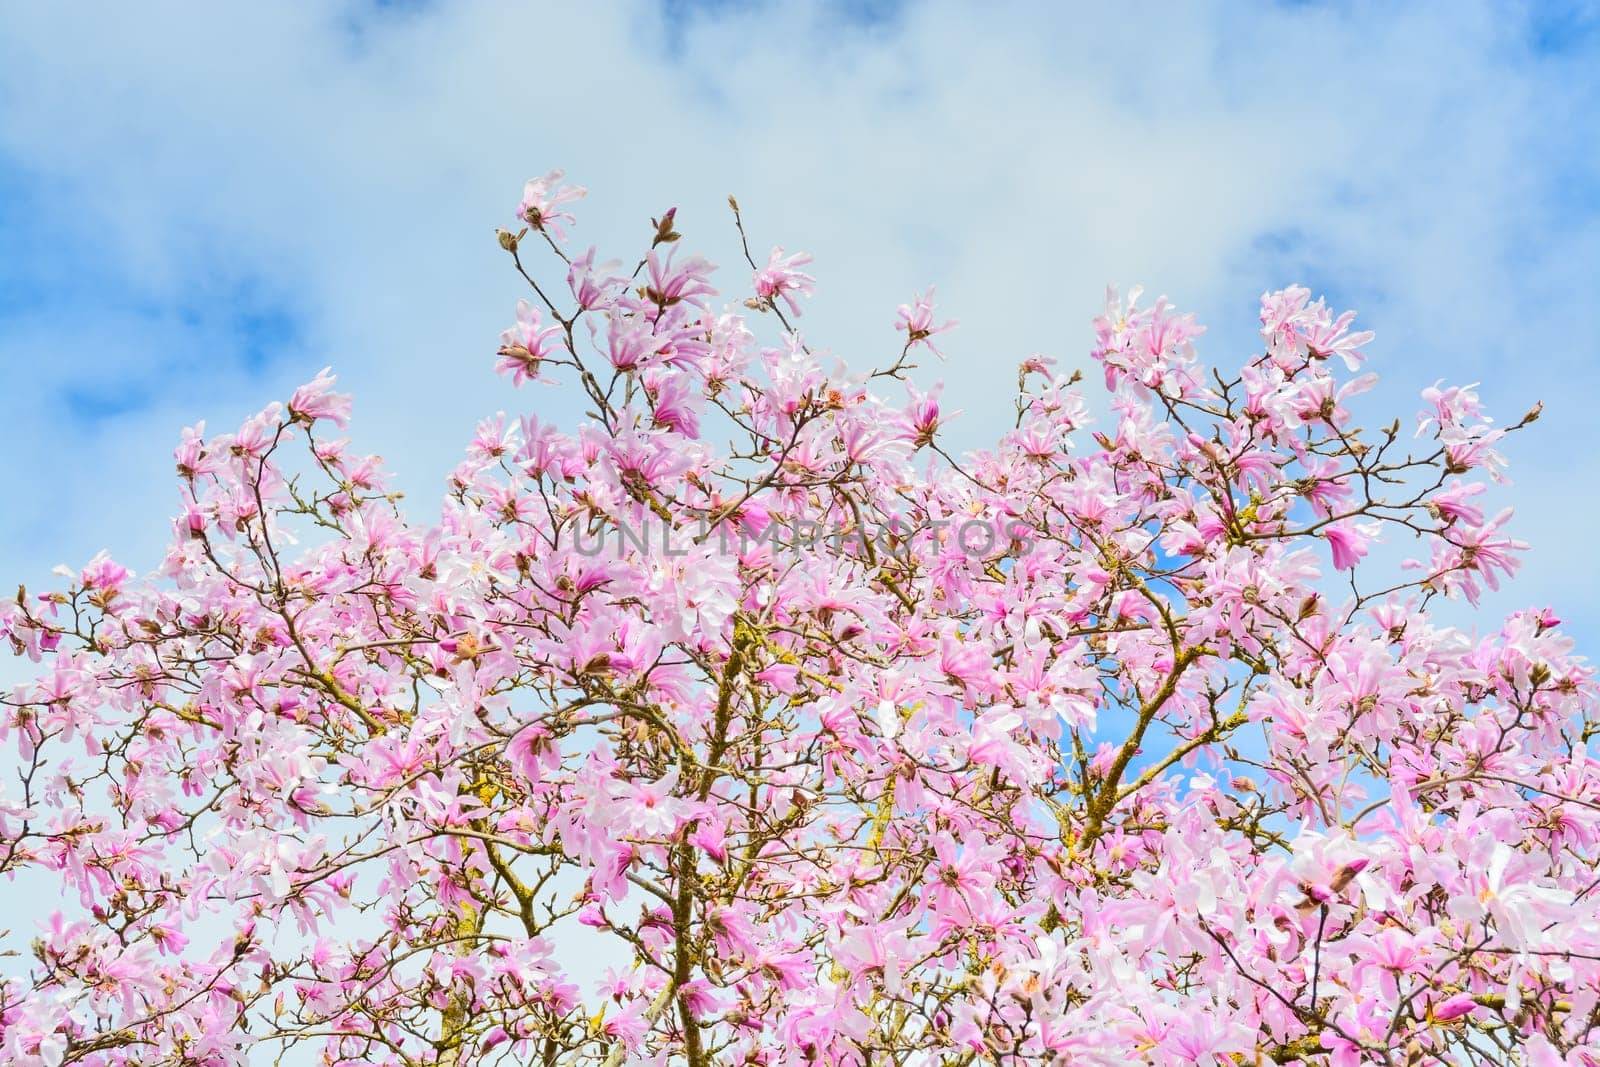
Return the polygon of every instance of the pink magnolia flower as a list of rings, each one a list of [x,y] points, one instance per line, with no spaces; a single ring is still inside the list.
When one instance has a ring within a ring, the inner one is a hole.
[[[812,277],[797,269],[812,262],[810,254],[800,253],[785,257],[782,247],[775,247],[772,251],[767,265],[755,273],[754,288],[758,295],[769,304],[774,305],[778,299],[782,299],[794,315],[801,314],[796,295],[809,295],[813,292],[815,283]]]
[[[925,345],[937,355],[943,355],[930,339],[935,335],[952,329],[959,325],[957,320],[948,320],[935,326],[933,320],[933,302],[934,289],[930,287],[926,293],[918,296],[911,304],[900,305],[897,311],[898,320],[895,325],[896,330],[907,333],[907,347],[919,344]]]
[[[320,419],[326,419],[341,427],[347,427],[353,401],[349,395],[331,393],[335,379],[331,372],[331,366],[321,370],[314,380],[298,388],[291,397],[287,406],[291,416],[308,424]]]
[[[1458,993],[1444,999],[1431,1008],[1431,1015],[1440,1022],[1447,1022],[1455,1020],[1467,1015],[1478,1009],[1478,1005],[1475,998],[1469,994],[1463,993]]]
[[[1371,332],[1350,333],[1348,329],[1356,315],[1349,311],[1335,319],[1322,299],[1310,303],[1310,290],[1299,286],[1292,286],[1277,293],[1264,294],[1261,299],[1261,334],[1268,344],[1268,354],[1278,361],[1307,358],[1324,359],[1337,354],[1351,371],[1357,370],[1363,359],[1360,348],[1374,338]]]
[[[1540,948],[1552,943],[1550,932],[1552,926],[1568,917],[1574,901],[1572,893],[1530,877],[1516,851],[1501,841],[1495,844],[1489,855],[1487,867],[1471,873],[1476,895],[1475,900],[1494,922],[1496,931],[1505,944],[1518,949]],[[1523,874],[1514,873],[1518,867],[1523,868]]]
[[[1370,541],[1375,531],[1374,525],[1346,521],[1328,526],[1323,531],[1331,549],[1334,567],[1339,570],[1352,570],[1368,554]]]
[[[540,178],[528,180],[517,210],[517,218],[533,229],[546,231],[559,240],[565,240],[563,223],[575,221],[574,216],[557,209],[562,205],[576,201],[586,195],[586,188],[563,184],[564,172],[556,168]]]
[[[548,355],[552,345],[552,339],[560,337],[563,328],[558,325],[544,326],[540,311],[525,299],[517,304],[517,325],[502,333],[497,372],[512,375],[513,384],[519,386],[538,377],[541,361]]]
[[[596,264],[596,251],[592,246],[586,253],[573,259],[568,271],[568,286],[581,309],[588,311],[603,310],[612,306],[626,289],[627,282],[625,277],[615,273],[621,265],[613,261]]]
[[[619,805],[617,814],[633,832],[645,837],[662,838],[672,836],[689,814],[689,806],[673,793],[678,781],[678,771],[674,769],[655,782],[614,782],[611,787],[611,799]]]

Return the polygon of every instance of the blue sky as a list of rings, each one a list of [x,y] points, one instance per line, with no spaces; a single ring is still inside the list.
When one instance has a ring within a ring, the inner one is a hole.
[[[223,429],[331,363],[357,397],[356,441],[386,456],[423,517],[479,416],[557,399],[513,391],[490,373],[496,339],[520,293],[491,232],[507,223],[524,179],[558,165],[591,189],[576,237],[623,255],[645,237],[647,218],[677,204],[680,228],[741,284],[723,196],[737,193],[757,243],[813,251],[821,290],[801,321],[809,339],[863,365],[893,346],[893,307],[932,283],[962,325],[941,370],[966,417],[955,429],[967,446],[992,436],[1016,362],[1038,351],[1081,366],[1105,284],[1142,284],[1199,313],[1210,328],[1201,353],[1224,363],[1249,353],[1258,294],[1298,281],[1360,310],[1385,384],[1368,406],[1377,422],[1415,413],[1417,391],[1441,377],[1474,382],[1506,422],[1542,398],[1546,417],[1511,447],[1518,532],[1536,544],[1524,579],[1495,608],[1552,602],[1589,635],[1600,621],[1600,573],[1592,545],[1600,455],[1593,431],[1600,383],[1600,15],[1596,4],[1204,4],[1138,7],[864,2],[823,6],[694,2],[546,6],[409,1],[382,3],[8,5],[0,15],[0,406],[0,578],[42,584],[50,567],[108,549],[141,570],[156,560],[175,501],[169,454],[180,427],[202,419]]]

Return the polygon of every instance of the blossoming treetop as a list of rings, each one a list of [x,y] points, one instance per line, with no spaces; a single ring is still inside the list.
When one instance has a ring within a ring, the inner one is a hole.
[[[1595,1063],[1600,1006],[1599,771],[1586,751],[1595,693],[1549,611],[1521,611],[1479,639],[1430,619],[1429,604],[1497,585],[1522,549],[1478,503],[1502,439],[1468,388],[1430,389],[1418,434],[1358,428],[1347,409],[1367,336],[1296,287],[1262,298],[1260,350],[1235,370],[1201,364],[1192,316],[1113,299],[1094,327],[1110,420],[1095,430],[1075,381],[1036,357],[1019,368],[1015,419],[988,451],[955,458],[942,446],[940,401],[906,376],[942,329],[927,297],[899,309],[899,356],[869,374],[824,365],[790,328],[812,286],[802,255],[751,259],[746,316],[719,307],[706,261],[679,254],[674,213],[654,221],[650,249],[628,273],[566,243],[578,191],[554,174],[530,183],[504,246],[531,289],[498,353],[514,383],[556,381],[588,409],[579,426],[497,417],[479,426],[434,521],[403,516],[376,460],[327,435],[350,411],[326,374],[224,436],[187,430],[176,456],[184,506],[161,570],[141,579],[98,557],[66,588],[0,606],[0,634],[40,668],[3,701],[15,775],[0,794],[0,869],[54,907],[35,934],[14,920],[0,992],[0,1049],[10,1064],[257,1064],[299,1046],[334,1064],[664,1064]],[[623,966],[597,978],[571,952],[576,926],[612,943]],[[1364,557],[1384,535],[1415,548],[1399,578]]]

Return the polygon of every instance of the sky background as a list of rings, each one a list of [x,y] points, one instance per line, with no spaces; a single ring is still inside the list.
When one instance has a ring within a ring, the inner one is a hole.
[[[1492,609],[1552,603],[1592,649],[1600,635],[1600,570],[1594,546],[1600,459],[1600,5],[1036,4],[634,4],[363,3],[6,5],[0,15],[0,465],[0,581],[46,585],[53,564],[79,564],[104,547],[140,571],[157,562],[177,499],[170,454],[181,427],[202,420],[222,432],[330,363],[357,400],[353,439],[396,469],[415,518],[428,518],[477,420],[498,410],[563,415],[558,392],[513,389],[491,371],[497,339],[522,291],[492,231],[509,225],[525,179],[559,165],[589,190],[573,241],[624,258],[648,240],[648,218],[675,204],[686,244],[718,261],[725,293],[745,293],[725,195],[738,195],[755,247],[812,251],[819,290],[800,323],[808,339],[862,368],[895,352],[894,307],[931,284],[962,327],[944,343],[948,403],[966,410],[951,432],[968,448],[995,437],[1007,416],[1016,363],[1037,352],[1083,368],[1106,283],[1142,284],[1203,318],[1202,357],[1232,367],[1255,351],[1256,303],[1263,290],[1305,283],[1379,333],[1368,362],[1385,380],[1364,411],[1413,426],[1419,391],[1439,378],[1473,382],[1506,424],[1543,399],[1545,418],[1510,444],[1517,533],[1535,544],[1523,577]]]

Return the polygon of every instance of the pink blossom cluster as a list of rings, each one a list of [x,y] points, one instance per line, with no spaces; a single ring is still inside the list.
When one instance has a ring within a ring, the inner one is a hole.
[[[1261,350],[1238,365],[1202,362],[1194,317],[1113,294],[1094,334],[1108,396],[1095,405],[1041,356],[1020,366],[1015,419],[984,452],[952,456],[938,399],[907,381],[907,355],[939,331],[929,296],[899,309],[905,350],[891,367],[857,372],[821,361],[783,319],[813,282],[779,249],[726,308],[704,259],[679,254],[670,211],[632,271],[565,246],[575,191],[556,172],[529,184],[505,247],[531,288],[499,350],[501,372],[571,392],[589,413],[568,426],[533,413],[480,424],[435,517],[406,516],[377,461],[331,433],[351,412],[327,373],[229,433],[186,430],[175,456],[182,504],[160,569],[140,577],[99,556],[61,589],[0,604],[0,634],[36,675],[3,697],[0,730],[14,771],[0,788],[0,867],[32,912],[7,919],[0,976],[0,1059],[13,1064],[245,1064],[316,1055],[327,1064],[879,1065],[1600,1063],[1600,766],[1586,751],[1596,723],[1594,682],[1550,610],[1528,610],[1469,634],[1430,612],[1509,578],[1523,549],[1479,503],[1502,442],[1469,388],[1430,388],[1417,437],[1355,424],[1365,334],[1298,287],[1262,297]],[[923,531],[883,551],[874,537],[830,538],[781,554],[760,534],[772,524]],[[969,518],[1027,534],[972,553],[946,533]],[[607,533],[665,525],[681,532],[682,553],[653,554]],[[597,976],[574,946],[598,937],[622,963]],[[1410,549],[1409,570],[1378,565],[1383,538]],[[728,527],[736,552],[697,533]]]

